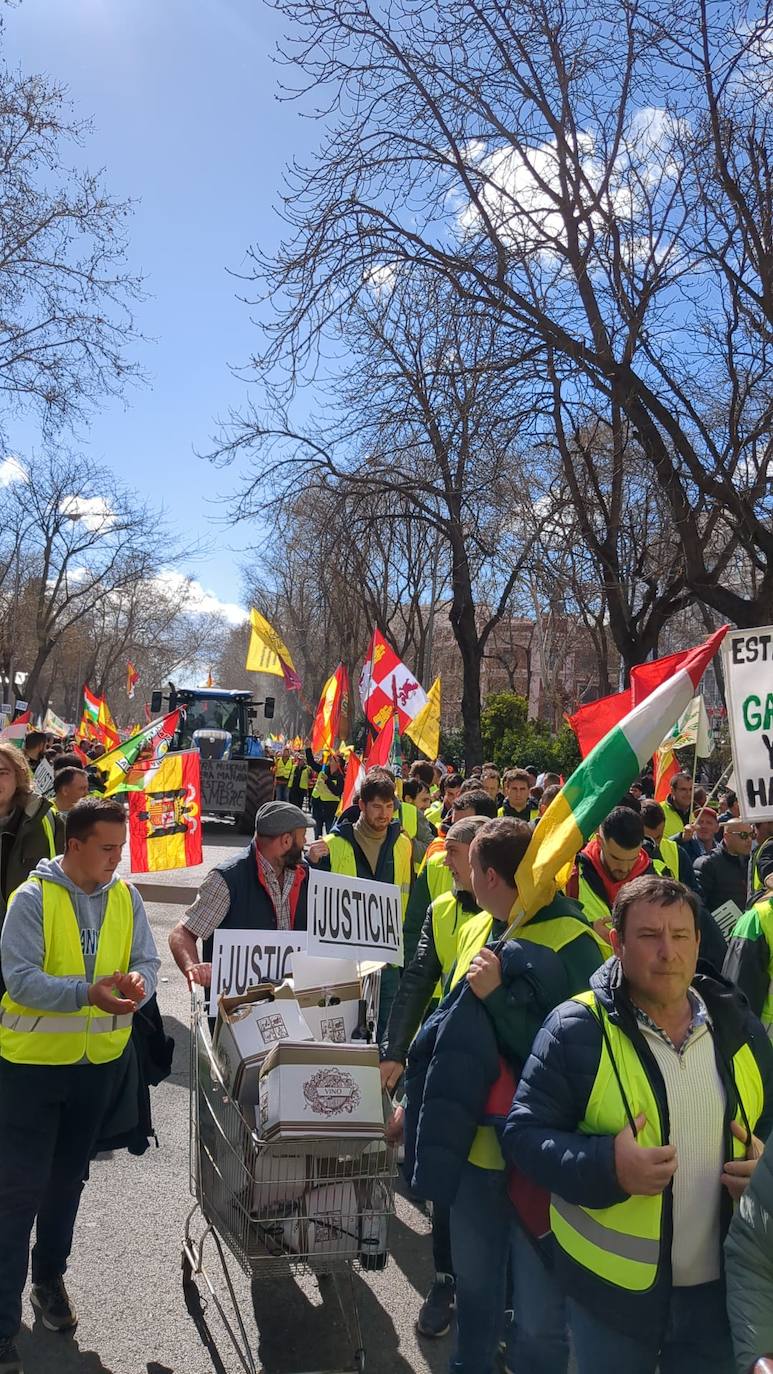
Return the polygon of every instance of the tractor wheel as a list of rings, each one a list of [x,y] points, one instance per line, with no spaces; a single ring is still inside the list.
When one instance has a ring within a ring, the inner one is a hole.
[[[273,777],[268,769],[257,769],[249,768],[247,776],[246,799],[245,808],[236,819],[237,830],[241,833],[252,835],[254,829],[256,812],[265,802],[271,800],[273,793]]]

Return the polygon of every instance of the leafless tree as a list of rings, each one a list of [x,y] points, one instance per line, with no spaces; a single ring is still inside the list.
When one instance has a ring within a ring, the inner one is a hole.
[[[281,508],[298,488],[337,500],[337,523],[370,530],[363,563],[376,544],[389,543],[394,522],[415,528],[413,557],[425,571],[440,554],[440,566],[449,583],[449,617],[463,663],[462,713],[468,763],[480,761],[480,666],[489,636],[502,617],[528,560],[530,544],[523,507],[529,502],[529,479],[517,446],[524,394],[514,386],[512,373],[498,366],[496,321],[466,308],[434,274],[375,282],[350,319],[343,340],[351,358],[345,374],[336,379],[331,407],[304,432],[295,427],[275,394],[272,416],[233,417],[216,457],[225,462],[248,453],[251,463],[236,508],[236,518],[250,518],[265,508],[267,491],[273,493],[274,508]],[[479,623],[476,581],[483,570],[494,593],[484,620]],[[382,613],[394,592],[381,588]],[[520,359],[525,373],[530,365],[528,350]],[[383,626],[394,632],[394,618]]]
[[[37,411],[47,431],[82,418],[93,402],[122,391],[129,380],[140,375],[129,349],[136,336],[131,308],[140,295],[140,281],[127,270],[125,254],[129,204],[107,194],[100,176],[71,166],[68,159],[79,159],[90,127],[74,117],[64,88],[42,75],[22,75],[0,60],[0,395],[5,414],[29,407]]]
[[[418,7],[407,0],[281,0],[289,32],[284,52],[308,106],[326,120],[319,153],[309,166],[292,165],[283,204],[286,236],[277,253],[253,252],[254,286],[276,308],[268,342],[255,359],[262,377],[273,374],[285,397],[373,298],[374,285],[411,280],[432,301],[431,279],[445,283],[467,318],[485,318],[497,331],[497,357],[521,391],[526,367],[533,373],[533,410],[542,414],[558,387],[562,412],[590,387],[599,411],[623,417],[666,501],[681,547],[684,582],[694,596],[743,626],[773,617],[773,542],[769,374],[773,183],[768,171],[772,26],[767,6],[745,7],[686,0],[429,0]],[[726,577],[728,542],[743,550],[749,575],[738,584]],[[469,598],[462,592],[452,616],[469,618]],[[474,637],[463,630],[459,649],[467,656]]]

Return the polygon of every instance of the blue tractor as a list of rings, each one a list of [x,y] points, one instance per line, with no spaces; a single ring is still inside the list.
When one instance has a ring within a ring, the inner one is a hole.
[[[273,796],[273,761],[267,757],[261,739],[253,733],[253,723],[258,717],[258,707],[263,706],[263,717],[271,719],[274,713],[274,697],[268,697],[257,703],[249,691],[229,691],[217,688],[180,689],[170,682],[168,693],[154,691],[151,698],[151,715],[155,717],[167,711],[183,709],[180,726],[170,747],[170,751],[197,749],[201,757],[202,815],[232,817],[240,831],[252,834],[256,810]]]

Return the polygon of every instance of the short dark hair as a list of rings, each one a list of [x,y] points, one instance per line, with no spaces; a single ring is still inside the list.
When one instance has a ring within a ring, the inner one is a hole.
[[[630,791],[623,794],[618,803],[618,807],[623,807],[638,814],[641,810],[641,801]]]
[[[644,901],[661,907],[672,906],[683,902],[689,906],[692,912],[696,935],[700,933],[700,906],[698,897],[693,891],[675,879],[646,874],[633,879],[622,886],[615,900],[612,911],[612,925],[620,935],[624,935],[625,919],[630,908],[636,901]]]
[[[411,766],[409,775],[411,779],[418,778],[429,788],[434,784],[435,770],[433,764],[425,760],[417,760]]]
[[[556,785],[561,786],[560,775],[554,772],[546,772],[544,776],[543,787]]]
[[[645,827],[653,830],[658,828],[665,820],[665,814],[661,805],[657,801],[648,800],[642,804],[641,811],[642,820]]]
[[[126,824],[125,805],[113,798],[91,796],[80,800],[65,816],[65,852],[71,839],[86,840],[99,823]]]
[[[419,775],[414,775],[405,780],[403,786],[403,797],[407,800],[414,802],[420,791],[429,791],[429,786],[423,777]]]
[[[526,823],[509,817],[490,819],[476,834],[473,841],[482,869],[493,869],[505,883],[515,889],[515,873],[526,852],[532,837],[532,827]]]
[[[561,790],[560,784],[550,784],[544,788],[541,799],[541,804],[550,805]]]
[[[442,783],[444,790],[450,787],[461,788],[464,784],[464,779],[461,774],[457,772],[452,772],[454,773],[447,774]]]
[[[45,734],[38,730],[33,729],[28,731],[23,742],[24,748],[27,748],[28,746],[35,747],[41,744],[45,745],[47,738]]]
[[[524,769],[509,769],[504,775],[503,782],[506,784],[517,781],[526,784],[531,788],[531,778],[529,773]]]
[[[723,793],[722,799],[728,809],[737,802],[737,796],[734,790],[728,790]]]
[[[670,785],[670,789],[673,789],[674,784],[680,781],[687,781],[692,787],[692,778],[691,774],[683,770],[681,770],[672,777]]]
[[[83,762],[79,755],[74,752],[62,752],[53,761],[52,768],[55,775],[60,769],[67,768],[83,768]]]
[[[644,837],[644,825],[641,815],[625,806],[616,806],[600,824],[599,829],[603,838],[611,840],[622,848],[629,850],[641,847]]]
[[[67,786],[74,781],[77,776],[84,776],[88,781],[88,775],[85,769],[81,767],[68,767],[57,770],[54,776],[53,785],[55,795],[63,788]]]
[[[497,815],[497,806],[496,799],[491,797],[481,789],[473,787],[462,791],[454,804],[466,808],[472,808],[473,814],[485,816],[493,820]]]
[[[373,769],[366,777],[362,784],[360,791],[360,799],[363,805],[378,799],[396,801],[396,791],[394,782],[386,773],[380,770]]]

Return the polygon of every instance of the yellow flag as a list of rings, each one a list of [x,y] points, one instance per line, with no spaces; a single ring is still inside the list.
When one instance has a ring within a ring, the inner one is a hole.
[[[280,636],[260,613],[253,608],[250,613],[251,634],[245,667],[247,671],[266,673],[281,677],[285,676],[281,660],[294,672],[294,665],[289,651]]]
[[[438,675],[428,692],[426,704],[403,733],[430,759],[436,759],[439,751],[441,712],[441,679]]]

